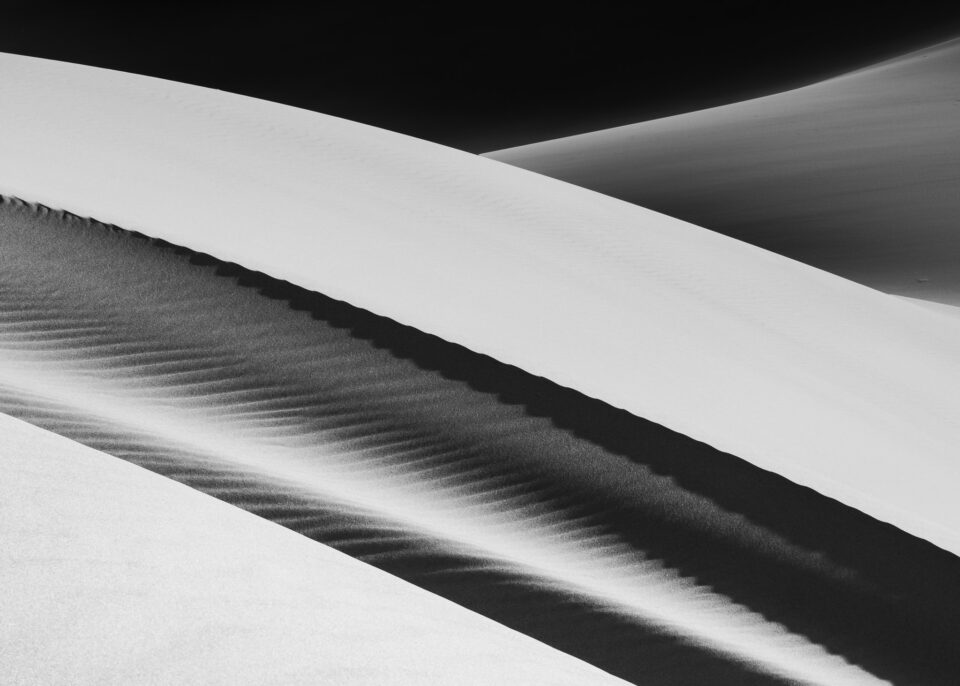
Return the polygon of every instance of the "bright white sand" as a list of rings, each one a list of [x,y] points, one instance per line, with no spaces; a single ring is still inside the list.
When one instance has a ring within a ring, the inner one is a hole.
[[[9,417],[0,414],[0,540],[4,541],[0,561],[0,636],[4,684],[440,684],[577,684],[624,683],[553,649],[292,532],[167,479]]]
[[[15,56],[0,57],[0,192],[89,215],[258,269],[420,328],[629,410],[798,481],[958,553],[960,549],[959,463],[960,397],[960,323],[795,262],[646,210],[503,164],[342,120],[238,96],[135,76]]]

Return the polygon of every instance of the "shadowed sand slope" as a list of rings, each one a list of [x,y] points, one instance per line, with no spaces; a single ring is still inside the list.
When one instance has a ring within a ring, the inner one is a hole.
[[[0,536],[4,542],[0,560],[0,638],[4,684],[367,684],[616,684],[621,682],[583,663],[329,549],[171,481],[6,416],[0,415]]]
[[[768,472],[601,402],[353,307],[211,258],[73,216],[7,200],[0,208],[0,410],[157,472],[302,533],[629,680],[644,684],[873,684],[891,682],[949,684],[960,667],[953,646],[960,615],[960,561],[949,553]]]
[[[960,505],[954,486],[959,480],[960,324],[832,275],[655,212],[498,162],[330,117],[229,94],[138,76],[0,54],[0,192],[81,213],[228,260],[401,322],[649,419],[824,493],[955,552],[960,551]],[[282,407],[269,406],[258,420],[271,426]],[[98,340],[99,332],[78,321],[76,335]],[[226,385],[222,396],[243,405],[246,397]],[[145,332],[157,316],[138,308]],[[162,354],[150,367],[166,374],[170,368]],[[120,297],[109,288],[101,298],[108,302]],[[232,365],[230,356],[209,363]],[[270,381],[283,390],[287,378]]]
[[[490,153],[493,158],[583,186],[695,223],[887,292],[960,305],[960,139],[960,40],[955,40],[809,87],[723,107]]]

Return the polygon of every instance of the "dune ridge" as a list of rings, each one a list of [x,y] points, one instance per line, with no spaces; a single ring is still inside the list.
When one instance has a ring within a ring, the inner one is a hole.
[[[489,153],[489,157],[611,195],[694,223],[887,292],[954,305],[960,304],[960,275],[955,260],[960,247],[954,221],[960,210],[960,83],[960,39],[955,39],[806,87],[725,106]]]
[[[921,677],[930,683],[948,683],[957,666],[949,648],[960,606],[957,557],[714,449],[523,372],[362,311],[202,255],[59,212],[9,200],[0,206],[0,410],[156,471],[303,533],[634,682],[680,684],[709,674],[713,684],[874,683]]]
[[[92,216],[284,279],[459,344],[683,433],[817,490],[946,548],[960,552],[960,506],[951,487],[960,475],[954,456],[960,437],[960,421],[952,411],[960,396],[956,351],[960,345],[960,325],[817,270],[653,212],[510,166],[350,122],[216,91],[74,65],[3,55],[0,70],[0,192]],[[905,464],[912,464],[908,487],[902,487]]]
[[[233,684],[506,683],[515,679],[538,684],[624,683],[583,663],[327,548],[181,485],[5,415],[0,415],[1,450],[4,478],[0,480],[0,530],[5,546],[0,558],[0,636],[5,684],[142,684],[181,683]]]

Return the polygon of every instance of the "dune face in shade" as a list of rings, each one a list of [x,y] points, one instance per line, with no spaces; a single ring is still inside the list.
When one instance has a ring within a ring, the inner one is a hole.
[[[960,613],[960,560],[947,552],[710,447],[520,371],[350,306],[214,259],[92,222],[14,202],[0,205],[0,410],[170,477],[320,541],[633,682],[647,684],[874,684],[890,682],[950,683],[960,666],[952,646]]]
[[[809,87],[717,108],[490,153],[492,158],[580,185],[692,222],[884,291],[956,305],[960,299],[960,132],[960,41],[955,40]]]
[[[4,478],[0,480],[0,533],[5,547],[0,556],[0,643],[3,647],[3,681],[9,684],[332,684],[519,683],[542,684],[623,684],[620,680],[350,558],[185,487],[58,436],[0,414],[0,449]]]

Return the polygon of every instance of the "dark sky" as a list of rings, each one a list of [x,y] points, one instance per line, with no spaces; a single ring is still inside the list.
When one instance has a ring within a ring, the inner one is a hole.
[[[135,72],[223,89],[328,113],[478,152],[652,118],[796,86],[960,34],[960,3],[888,2],[712,2],[699,6],[668,0],[616,4],[582,3],[565,10],[560,2],[537,14],[521,3],[393,3],[388,11],[374,3],[231,3],[189,4],[130,2],[124,6],[95,3],[27,1],[4,2],[0,28],[0,50]]]

